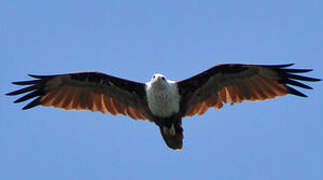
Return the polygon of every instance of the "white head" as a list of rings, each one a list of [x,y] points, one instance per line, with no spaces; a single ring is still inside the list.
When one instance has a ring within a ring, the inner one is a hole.
[[[151,80],[152,82],[155,81],[160,81],[161,80],[166,81],[166,77],[164,75],[157,73],[153,75]]]
[[[151,84],[153,84],[157,86],[163,87],[168,86],[168,81],[164,75],[160,74],[156,73],[158,74],[155,74],[153,75],[151,80]]]

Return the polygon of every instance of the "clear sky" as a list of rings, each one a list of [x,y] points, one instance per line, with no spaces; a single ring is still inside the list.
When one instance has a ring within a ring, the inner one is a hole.
[[[25,74],[51,74],[84,71],[99,71],[137,81],[148,82],[154,72],[163,73],[171,80],[182,80],[219,63],[238,63],[269,64],[296,63],[295,68],[314,68],[308,75],[323,78],[323,1],[319,0],[298,1],[292,0],[276,0],[266,1],[246,0],[242,1],[188,0],[174,1],[170,0],[154,1],[149,0],[99,1],[75,1],[5,0],[0,3],[0,57],[1,61],[0,90],[0,179],[7,180],[31,179],[35,180],[144,179],[224,179],[235,180],[246,179],[250,180],[323,179],[323,111],[323,82],[311,83],[315,90],[301,90],[310,97],[302,98],[291,95],[268,101],[254,103],[246,102],[232,106],[227,105],[220,110],[211,109],[204,115],[184,119],[184,150],[174,151],[166,147],[160,135],[158,127],[146,121],[135,121],[128,117],[82,111],[68,111],[45,107],[39,107],[26,111],[20,110],[25,104],[13,104],[14,98],[3,95],[18,88],[9,82],[30,79]]]

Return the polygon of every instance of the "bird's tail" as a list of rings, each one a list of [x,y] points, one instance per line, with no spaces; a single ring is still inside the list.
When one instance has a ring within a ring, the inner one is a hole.
[[[181,125],[181,122],[175,122],[171,124],[169,125],[171,126],[158,126],[160,127],[160,131],[164,140],[166,143],[168,147],[173,149],[178,150],[182,149],[183,143],[183,129]]]

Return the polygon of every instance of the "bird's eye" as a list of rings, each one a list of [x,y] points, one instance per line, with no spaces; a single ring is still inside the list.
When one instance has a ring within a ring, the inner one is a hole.
[[[153,79],[155,79],[155,75],[153,75]]]
[[[165,77],[162,77],[162,80],[165,80]]]

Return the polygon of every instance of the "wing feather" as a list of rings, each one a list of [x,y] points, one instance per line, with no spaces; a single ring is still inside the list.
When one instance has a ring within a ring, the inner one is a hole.
[[[147,119],[151,121],[151,114],[146,103],[145,84],[127,80],[96,72],[84,72],[80,73],[74,73],[48,76],[28,75],[32,77],[37,79],[36,80],[13,82],[13,84],[20,85],[27,85],[27,87],[9,93],[6,95],[13,96],[27,93],[14,102],[17,103],[36,98],[22,109],[29,109],[39,105],[50,106],[67,110],[82,110],[99,111],[103,113],[109,112],[114,115],[121,114],[128,115],[134,119]]]
[[[297,73],[304,73],[312,71],[311,69],[292,69],[286,68],[294,64],[272,65],[257,65],[235,64],[224,64],[215,66],[212,68],[188,79],[178,82],[179,91],[182,97],[181,100],[181,104],[182,116],[191,116],[197,114],[202,115],[208,108],[213,107],[218,109],[223,107],[223,103],[229,103],[232,105],[235,103],[239,103],[245,100],[253,101],[270,99],[288,94],[298,95],[296,96],[306,97],[306,95],[291,87],[289,85],[307,89],[312,89],[311,87],[299,81],[306,81],[311,82],[320,81],[320,79],[298,75]]]

